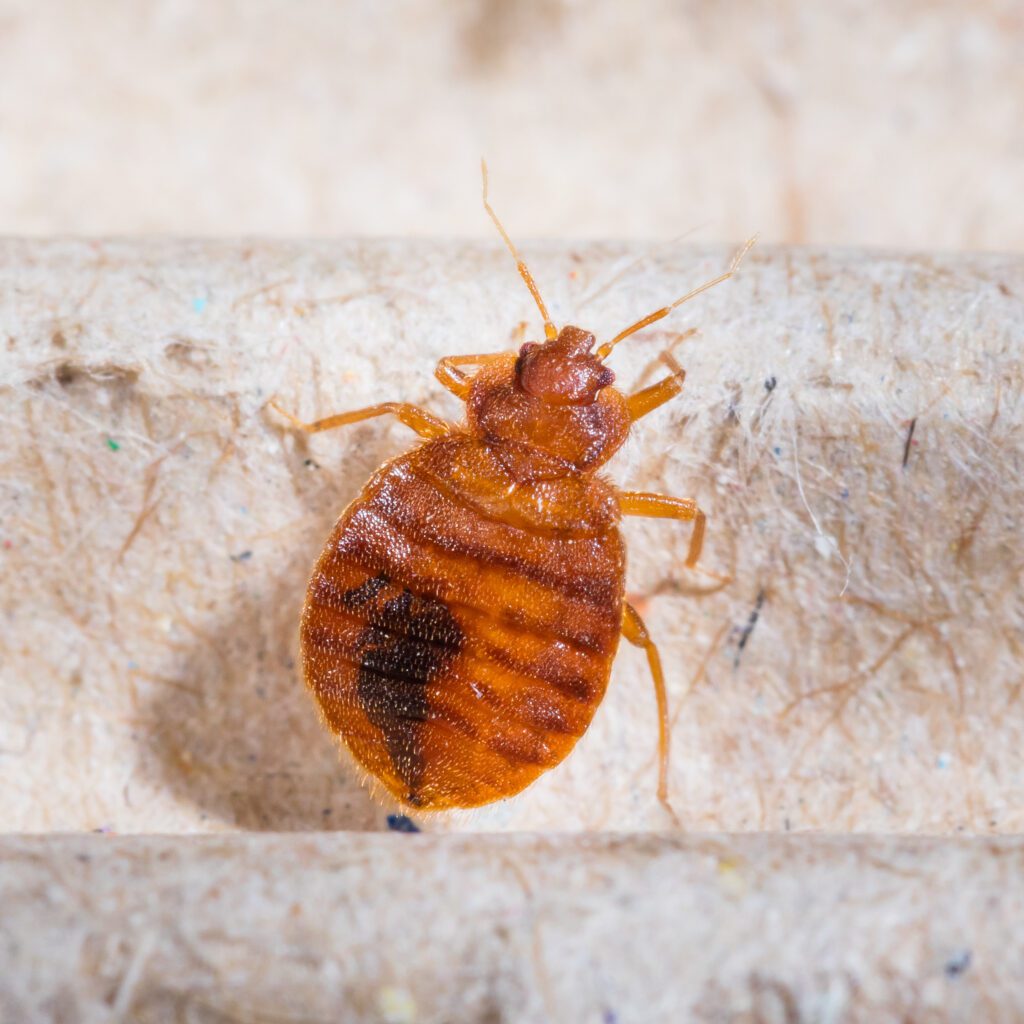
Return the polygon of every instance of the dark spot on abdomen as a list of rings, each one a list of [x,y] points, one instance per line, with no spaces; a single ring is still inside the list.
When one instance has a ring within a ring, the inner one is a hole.
[[[409,589],[393,583],[383,572],[344,594],[343,603],[353,609],[359,609],[369,622],[358,638],[359,664],[356,691],[359,703],[370,722],[382,731],[389,755],[396,772],[408,788],[406,801],[417,806],[425,768],[422,731],[430,711],[426,685],[446,669],[462,648],[465,636],[446,605],[436,597],[415,594]]]
[[[340,603],[344,606],[350,608],[362,608],[374,600],[390,581],[386,573],[382,572],[375,576],[368,578],[361,584],[342,593]],[[327,584],[331,582],[321,576]]]

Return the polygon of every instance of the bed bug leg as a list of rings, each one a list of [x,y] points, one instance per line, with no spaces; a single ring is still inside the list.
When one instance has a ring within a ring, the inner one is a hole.
[[[522,344],[525,339],[529,326],[528,321],[522,320],[514,327],[510,333],[510,341],[512,350],[517,350]]]
[[[702,551],[706,524],[706,516],[693,499],[682,499],[656,493],[625,491],[619,491],[620,509],[623,515],[658,518],[668,518],[680,521],[693,521],[693,527],[685,567],[719,581],[722,586],[732,582],[732,578],[697,565]]]
[[[306,433],[315,433],[332,429],[378,416],[393,415],[421,436],[427,438],[433,438],[443,436],[451,430],[449,424],[425,410],[407,403],[388,402],[331,416],[309,423],[304,422],[285,410],[276,401],[271,400],[268,404],[277,412],[289,421],[293,427]]]
[[[702,551],[706,520],[706,516],[693,499],[683,499],[655,493],[627,491],[619,491],[620,507],[622,514],[642,517],[667,518],[683,521],[692,521],[694,525],[688,553],[685,564],[688,569],[695,567]]]
[[[679,364],[672,355],[666,352],[661,355],[661,360],[673,371],[671,375],[647,387],[628,396],[626,400],[631,422],[635,422],[662,405],[680,393],[687,373]]]
[[[657,796],[660,802],[670,814],[674,822],[680,824],[668,797],[668,773],[670,748],[668,703],[663,671],[658,651],[637,611],[629,604],[625,602],[623,610],[622,634],[628,642],[645,650],[654,684],[658,715],[658,746],[659,768]]]
[[[472,377],[457,368],[466,365],[482,365],[503,357],[502,353],[497,354],[463,355],[443,357],[438,363],[435,369],[435,376],[444,387],[463,401],[468,397]]]

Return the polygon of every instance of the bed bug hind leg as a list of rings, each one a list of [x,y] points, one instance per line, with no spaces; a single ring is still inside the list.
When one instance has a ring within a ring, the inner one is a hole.
[[[643,648],[646,654],[655,689],[658,717],[658,759],[659,763],[657,796],[659,801],[670,815],[676,825],[681,827],[679,820],[669,800],[668,793],[668,776],[670,744],[668,703],[663,670],[657,648],[639,614],[629,603],[623,605],[622,633],[625,639],[634,646]]]
[[[450,425],[426,410],[407,403],[387,402],[356,410],[331,416],[307,423],[302,421],[284,409],[274,400],[270,400],[268,404],[291,424],[294,428],[310,434],[332,429],[382,415],[392,415],[424,438],[434,438],[443,436],[451,431]]]

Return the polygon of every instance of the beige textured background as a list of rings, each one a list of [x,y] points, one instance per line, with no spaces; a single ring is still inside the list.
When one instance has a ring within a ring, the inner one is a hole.
[[[488,156],[500,205],[518,236],[672,238],[690,230],[712,241],[737,240],[760,229],[766,241],[934,248],[1017,249],[1024,234],[1024,115],[1024,10],[1016,0],[871,2],[611,0],[395,0],[244,0],[6,1],[0,5],[0,228],[8,232],[479,236],[488,232],[477,205],[477,159]]]
[[[241,836],[159,837],[2,838],[0,885],[7,925],[22,937],[0,988],[0,1019],[195,1024],[391,1024],[585,1021],[594,1024],[673,1024],[680,1022],[901,1024],[952,1020],[1001,1024],[1017,1021],[1024,961],[1020,929],[1024,852],[1019,841],[796,836],[680,837],[404,836]]]
[[[1024,202],[1024,14],[1019,3],[519,0],[301,2],[0,0],[0,233],[42,237],[0,243],[0,826],[37,835],[0,837],[0,1024],[31,1022],[558,1022],[1022,1021],[1022,718],[1021,476]],[[263,411],[271,393],[308,417],[390,396],[457,412],[428,376],[438,355],[499,347],[531,308],[479,207],[477,158],[490,159],[495,203],[526,250],[555,313],[606,334],[723,265],[730,243],[763,232],[740,278],[615,353],[623,382],[647,380],[676,329],[702,328],[676,352],[692,372],[683,398],[645,423],[611,472],[622,483],[697,495],[712,515],[706,564],[735,576],[723,591],[679,571],[686,531],[673,523],[631,523],[631,589],[664,649],[674,718],[673,798],[687,829],[748,832],[734,837],[612,834],[667,827],[654,799],[654,705],[641,655],[624,649],[601,714],[572,759],[515,802],[427,825],[469,836],[355,835],[384,827],[384,814],[341,764],[294,675],[295,620],[307,571],[335,516],[378,462],[410,441],[403,428],[378,421],[300,444]],[[487,837],[473,831],[529,829],[541,835]]]
[[[415,440],[403,426],[383,419],[306,440],[291,436],[264,404],[273,395],[309,419],[386,399],[417,401],[456,419],[461,407],[430,376],[442,354],[502,348],[517,321],[536,316],[501,243],[8,243],[0,257],[0,336],[5,338],[3,390],[4,667],[0,740],[7,823],[19,829],[207,830],[380,827],[384,815],[341,765],[294,671],[296,623],[310,568],[334,521],[379,463]],[[658,372],[657,353],[673,345],[691,372],[684,395],[643,422],[609,474],[625,486],[698,497],[711,516],[705,565],[735,578],[727,588],[681,569],[689,531],[667,521],[628,521],[629,588],[662,647],[675,723],[672,787],[685,828],[1009,832],[1021,830],[1021,503],[1024,263],[1018,256],[890,257],[764,248],[752,251],[739,276],[675,315],[675,331],[700,324],[697,338],[653,329],[624,343],[611,361],[627,389]],[[670,825],[654,798],[654,701],[642,654],[623,648],[606,704],[573,757],[517,799],[446,823],[459,828],[663,828]],[[580,320],[603,337],[728,263],[728,249],[535,245],[533,264],[558,320]],[[739,648],[761,593],[759,621]]]

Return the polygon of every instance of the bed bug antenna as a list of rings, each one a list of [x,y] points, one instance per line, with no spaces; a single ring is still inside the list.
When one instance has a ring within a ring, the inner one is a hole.
[[[557,337],[558,332],[550,317],[534,280],[526,264],[520,256],[514,244],[488,201],[488,172],[486,162],[481,158],[482,187],[483,205],[496,227],[516,262],[518,271],[530,292],[537,306],[544,321],[545,338],[551,340]]]
[[[635,333],[666,316],[676,308],[705,291],[731,278],[737,271],[744,257],[759,237],[755,235],[748,239],[735,255],[728,271],[704,283],[670,304],[646,316],[621,332],[609,341],[602,344],[596,351],[596,356],[602,360],[607,357],[618,343]]]

